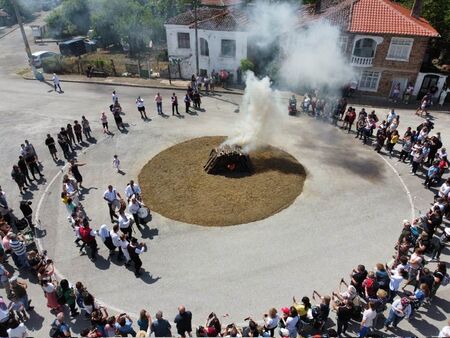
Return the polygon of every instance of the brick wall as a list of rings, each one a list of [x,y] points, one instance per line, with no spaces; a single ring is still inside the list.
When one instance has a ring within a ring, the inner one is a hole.
[[[369,70],[374,69],[382,72],[377,93],[371,92],[370,95],[385,96],[389,96],[392,85],[392,80],[396,78],[407,78],[410,82],[415,83],[417,75],[421,67],[423,60],[429,41],[429,37],[398,36],[393,35],[382,34],[373,36],[379,36],[383,38],[383,42],[377,46],[375,57],[372,68],[359,68]],[[400,37],[413,38],[414,40],[409,59],[409,61],[400,61],[386,60],[392,36],[393,37]],[[347,48],[347,52],[350,58],[353,48],[355,34],[349,37],[349,42]]]

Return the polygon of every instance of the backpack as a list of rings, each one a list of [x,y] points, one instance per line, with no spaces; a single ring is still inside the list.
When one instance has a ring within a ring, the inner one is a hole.
[[[66,300],[65,295],[61,287],[58,287],[57,290],[56,294],[57,296],[57,300],[58,304],[62,305],[66,304]],[[53,337],[52,335],[51,337]]]
[[[442,278],[441,285],[443,286],[447,286],[450,282],[450,278],[449,274],[447,274]]]

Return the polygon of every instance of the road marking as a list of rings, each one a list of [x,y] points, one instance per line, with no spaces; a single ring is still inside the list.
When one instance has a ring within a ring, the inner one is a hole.
[[[388,160],[382,155],[378,153],[377,154],[378,156],[384,160],[386,164],[390,167],[397,176],[401,183],[406,193],[407,194],[411,209],[411,219],[412,221],[415,217],[415,209],[414,202],[415,196],[413,200],[413,198],[406,184],[400,174]]]

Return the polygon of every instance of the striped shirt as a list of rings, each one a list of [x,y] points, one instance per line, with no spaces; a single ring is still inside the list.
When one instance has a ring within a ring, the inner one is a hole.
[[[18,256],[20,256],[26,253],[26,247],[24,243],[20,241],[16,240],[10,240],[10,246],[13,252]]]

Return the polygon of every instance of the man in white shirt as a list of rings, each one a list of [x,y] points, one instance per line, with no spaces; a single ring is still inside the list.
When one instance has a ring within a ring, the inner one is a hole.
[[[130,257],[133,262],[135,266],[135,276],[138,277],[140,276],[140,269],[142,265],[142,262],[139,256],[141,254],[146,251],[147,247],[145,243],[138,243],[136,238],[132,238],[130,243],[128,246],[128,250]]]
[[[58,87],[60,94],[62,91],[62,90],[60,86],[60,80],[58,76],[57,77],[56,73],[53,73],[52,81],[53,81],[54,86],[54,90],[57,91],[58,91],[57,89]]]
[[[137,108],[141,115],[141,118],[145,120],[149,119],[148,118],[146,114],[144,103],[144,101],[139,95],[138,98],[136,100],[136,104]]]
[[[447,179],[441,186],[438,193],[439,197],[446,199],[450,192],[450,178],[447,178]]]
[[[389,298],[388,303],[392,303],[397,294],[399,289],[402,282],[408,278],[408,273],[405,269],[387,270],[390,279],[389,288]]]
[[[119,99],[117,94],[116,93],[115,89],[112,93],[112,102],[113,104],[119,101],[117,100]]]
[[[110,232],[110,234],[112,241],[113,245],[117,248],[118,248],[118,257],[117,255],[118,260],[122,260],[124,256],[124,255],[122,251],[122,239],[121,241],[118,231],[119,233],[119,225],[117,224],[115,224]]]
[[[15,318],[10,318],[8,321],[8,327],[7,331],[8,335],[9,338],[24,338],[28,337],[27,330],[27,329],[23,323],[19,323]]]
[[[121,232],[125,234],[129,240],[129,237],[130,239],[132,235],[131,220],[125,213],[124,211],[120,212],[119,211],[119,215],[118,222],[119,220],[119,225]]]
[[[115,212],[115,208],[119,205],[120,205],[119,198],[121,198],[120,194],[114,189],[112,185],[109,185],[107,190],[104,192],[103,196],[104,200],[108,203],[109,212],[111,219],[111,223],[115,222],[113,218],[118,218],[118,217]]]
[[[134,195],[139,201],[141,198],[141,190],[138,184],[134,183],[133,179],[132,181],[131,179],[125,190],[125,194],[127,198],[128,203]]]
[[[140,226],[139,210],[143,205],[142,203],[138,201],[135,197],[133,197],[130,202],[129,205],[129,211],[132,215],[135,222],[136,226]]]

